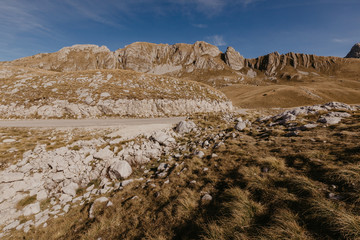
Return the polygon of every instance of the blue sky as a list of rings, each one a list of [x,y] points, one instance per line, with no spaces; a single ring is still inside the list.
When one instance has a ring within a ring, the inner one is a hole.
[[[292,52],[310,53],[326,56],[345,56],[354,43],[360,42],[360,0],[354,0],[0,0],[0,61],[10,60],[43,52],[54,52],[65,46],[70,46],[76,44],[90,44],[105,45],[112,51],[136,41],[173,44],[178,42],[193,43],[198,40],[203,40],[218,46],[224,52],[227,46],[232,46],[247,58],[253,58],[276,51],[283,53]]]

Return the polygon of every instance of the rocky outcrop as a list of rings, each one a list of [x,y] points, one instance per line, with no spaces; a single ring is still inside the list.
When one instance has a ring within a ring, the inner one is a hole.
[[[170,129],[164,129],[153,132],[150,137],[140,136],[139,138],[121,145],[121,151],[119,151],[118,144],[112,141],[105,141],[103,138],[77,141],[70,145],[52,150],[47,150],[45,145],[38,145],[32,150],[25,152],[17,164],[11,166],[4,170],[0,171],[0,221],[0,238],[10,229],[22,230],[27,233],[32,226],[37,227],[41,225],[46,226],[46,221],[51,217],[58,217],[69,211],[71,206],[77,204],[82,205],[86,202],[93,202],[89,212],[90,218],[94,217],[93,205],[99,202],[105,202],[111,205],[106,197],[97,197],[112,191],[117,191],[134,181],[143,181],[143,178],[135,179],[126,179],[132,175],[132,166],[138,166],[171,153],[180,146],[175,140],[175,136],[180,136]],[[21,208],[17,207],[19,200],[32,198],[34,202]],[[30,220],[22,223],[15,219],[24,216],[31,216],[35,215],[35,220]],[[159,174],[166,175],[169,168],[159,168]],[[50,205],[40,208],[40,202],[47,199]],[[105,144],[110,144],[104,148],[97,150],[98,147]],[[99,179],[98,186],[91,183]]]
[[[96,45],[74,45],[70,47],[65,47],[57,52],[53,53],[45,53],[39,54],[32,56],[19,59],[12,61],[12,65],[17,66],[21,66],[33,68],[38,68],[47,70],[60,71],[65,72],[86,70],[99,69],[114,69],[116,66],[116,59],[113,52],[112,52],[105,46],[100,47]]]
[[[231,102],[221,101],[182,99],[173,100],[171,99],[159,99],[137,100],[120,99],[118,100],[102,100],[92,105],[77,103],[70,103],[65,100],[57,100],[51,103],[44,105],[33,105],[29,107],[22,105],[10,104],[12,105],[0,105],[0,110],[1,118],[29,118],[36,117],[45,119],[50,118],[93,118],[105,116],[132,117],[153,117],[174,116],[178,116],[195,113],[206,112],[215,112],[230,111],[233,107]]]
[[[207,72],[220,72],[224,71],[231,76],[239,76],[239,71],[245,68],[248,70],[259,70],[269,77],[277,77],[285,67],[290,67],[296,69],[311,69],[320,72],[327,72],[334,69],[335,64],[345,63],[342,58],[332,57],[324,57],[308,54],[293,53],[281,54],[275,52],[253,59],[246,59],[232,47],[228,47],[224,54],[215,46],[202,41],[198,41],[193,44],[178,43],[173,45],[148,43],[144,42],[136,42],[113,52],[104,46],[88,45],[75,45],[71,47],[66,47],[57,52],[53,53],[40,54],[4,63],[1,65],[29,67],[48,70],[65,72],[95,69],[125,69],[145,73],[149,73],[161,75],[165,74],[180,77],[186,77],[193,78],[198,81],[205,81],[209,78],[200,76]],[[349,58],[359,58],[360,54],[360,45],[356,44],[346,57]],[[250,74],[249,78],[253,78]]]
[[[360,43],[358,43],[354,45],[350,51],[345,57],[346,58],[360,58]]]
[[[266,76],[275,76],[279,71],[284,69],[286,66],[290,66],[294,68],[302,67],[307,68],[312,68],[318,71],[327,70],[331,68],[336,62],[335,58],[327,57],[321,57],[314,55],[304,54],[300,54],[291,52],[283,55],[281,55],[277,52],[276,52],[254,59],[245,59],[245,65],[250,68],[259,70],[264,71]]]
[[[234,49],[235,48],[229,47],[228,47],[225,53],[224,57],[225,62],[228,66],[234,70],[241,70],[244,66],[245,62],[245,58],[244,57],[240,55],[241,54]]]
[[[191,72],[195,70],[221,70],[225,68],[225,64],[221,59],[221,52],[217,47],[208,43],[202,41],[198,41],[193,44],[185,44],[181,43],[172,45],[164,44],[157,44],[141,42],[136,42],[114,52],[111,52],[106,46],[86,45],[76,45],[69,47],[65,47],[57,52],[53,53],[40,54],[33,56],[19,59],[6,64],[49,70],[66,72],[95,69],[128,69],[142,72],[158,74]]]
[[[211,70],[222,70],[224,67],[220,57],[221,53],[217,47],[202,41],[199,41],[192,45],[182,43],[173,45],[163,44],[157,44],[138,42],[129,45],[122,49],[115,51],[115,55],[118,60],[118,68],[127,69],[131,69],[140,72],[145,72],[157,74],[161,74],[175,72],[191,72],[196,69]]]

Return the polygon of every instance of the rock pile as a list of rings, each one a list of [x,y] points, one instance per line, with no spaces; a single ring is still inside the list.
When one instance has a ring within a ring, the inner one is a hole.
[[[118,143],[117,139],[107,142],[101,138],[86,141],[80,140],[68,146],[48,151],[45,145],[38,145],[33,150],[25,152],[22,159],[16,164],[0,172],[0,226],[4,225],[3,231],[14,229],[28,231],[33,226],[46,225],[46,221],[51,217],[60,216],[68,212],[73,204],[83,204],[87,201],[97,198],[93,203],[109,202],[104,198],[98,198],[98,196],[125,186],[134,181],[133,179],[122,181],[131,176],[133,170],[131,165],[136,166],[146,163],[153,159],[158,159],[163,155],[170,153],[177,145],[175,139],[176,133],[170,129],[153,132],[149,138],[142,138],[141,142],[137,141],[131,141],[122,146],[122,150],[118,151]],[[31,216],[35,214],[35,221],[31,219],[22,224],[16,219],[22,216]],[[19,209],[18,203],[27,199],[32,202]],[[50,203],[44,210],[39,206],[47,199]],[[166,172],[167,166],[160,166],[158,170]],[[101,182],[98,186],[90,183],[98,180]],[[91,207],[89,215],[93,218],[93,207]],[[99,147],[107,144],[109,145],[99,149]]]
[[[332,112],[335,111],[353,111],[357,109],[352,106],[343,103],[335,102],[330,102],[325,104],[321,105],[298,107],[291,110],[286,111],[274,116],[262,117],[258,119],[259,122],[263,122],[270,121],[269,126],[279,125],[283,125],[291,121],[295,121],[299,115],[312,115],[316,114],[320,112],[326,112],[333,111],[325,115],[320,116],[318,122],[323,123],[330,125],[340,122],[342,118],[350,117],[350,114],[343,112]],[[313,127],[309,125],[308,127]]]

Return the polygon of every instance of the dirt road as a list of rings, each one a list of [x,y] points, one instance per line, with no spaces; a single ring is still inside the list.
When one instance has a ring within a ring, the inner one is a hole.
[[[88,127],[114,127],[131,126],[154,125],[165,125],[178,123],[180,121],[185,119],[185,117],[173,117],[171,118],[161,118],[139,119],[55,119],[47,120],[49,119],[41,120],[0,120],[0,127],[19,127],[42,128],[65,128]]]

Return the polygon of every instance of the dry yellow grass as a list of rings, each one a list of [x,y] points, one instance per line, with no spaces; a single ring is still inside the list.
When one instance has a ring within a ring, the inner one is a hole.
[[[20,159],[22,159],[23,153],[27,151],[32,150],[38,145],[46,145],[46,150],[51,150],[73,144],[75,142],[81,140],[86,140],[95,139],[100,137],[102,138],[112,130],[106,129],[94,129],[88,130],[80,128],[71,130],[67,129],[60,130],[56,129],[39,129],[35,128],[31,129],[25,128],[0,128],[0,170],[5,168],[15,163]],[[6,143],[2,142],[6,139],[13,139],[15,142]]]
[[[88,219],[88,213],[91,203],[76,207],[63,217],[51,220],[47,228],[32,229],[26,236],[20,232],[13,232],[11,239],[18,239],[24,237],[32,239],[105,239],[360,239],[359,199],[360,171],[358,164],[360,157],[358,144],[360,139],[359,129],[360,113],[356,112],[351,118],[344,119],[342,124],[328,128],[318,128],[301,132],[299,137],[284,137],[284,134],[273,134],[260,124],[253,124],[253,128],[241,133],[235,138],[225,137],[223,146],[215,149],[203,149],[205,157],[201,159],[193,156],[184,156],[174,161],[180,164],[170,170],[169,183],[161,178],[151,178],[151,182],[135,182],[121,190],[107,195],[114,205],[108,208],[101,204],[96,207],[95,219]],[[233,125],[221,120],[221,116],[211,115],[201,115],[194,118],[203,133],[199,138],[192,133],[187,135],[182,142],[192,142],[196,139],[204,139],[208,136],[218,132],[230,133],[234,132]],[[159,162],[151,162],[145,167],[151,171],[144,176],[143,169],[135,168],[134,178],[142,176],[148,177],[154,174]],[[202,202],[200,197],[209,192],[214,199],[210,202]],[[286,131],[281,125],[274,130]],[[211,153],[219,155],[212,158]],[[165,161],[166,156],[159,161]],[[204,171],[205,166],[209,171]]]
[[[21,67],[0,67],[3,70],[8,68],[11,74],[3,76],[0,87],[4,89],[0,93],[0,104],[9,104],[14,103],[29,106],[36,104],[43,104],[57,100],[66,100],[72,103],[84,103],[85,98],[89,96],[96,102],[100,100],[136,99],[140,100],[145,99],[193,99],[216,100],[226,100],[224,95],[208,85],[189,80],[182,80],[166,76],[160,76],[142,73],[126,70],[93,70],[62,73],[48,71],[36,70],[22,71]],[[102,93],[106,93],[109,95],[101,96]]]

